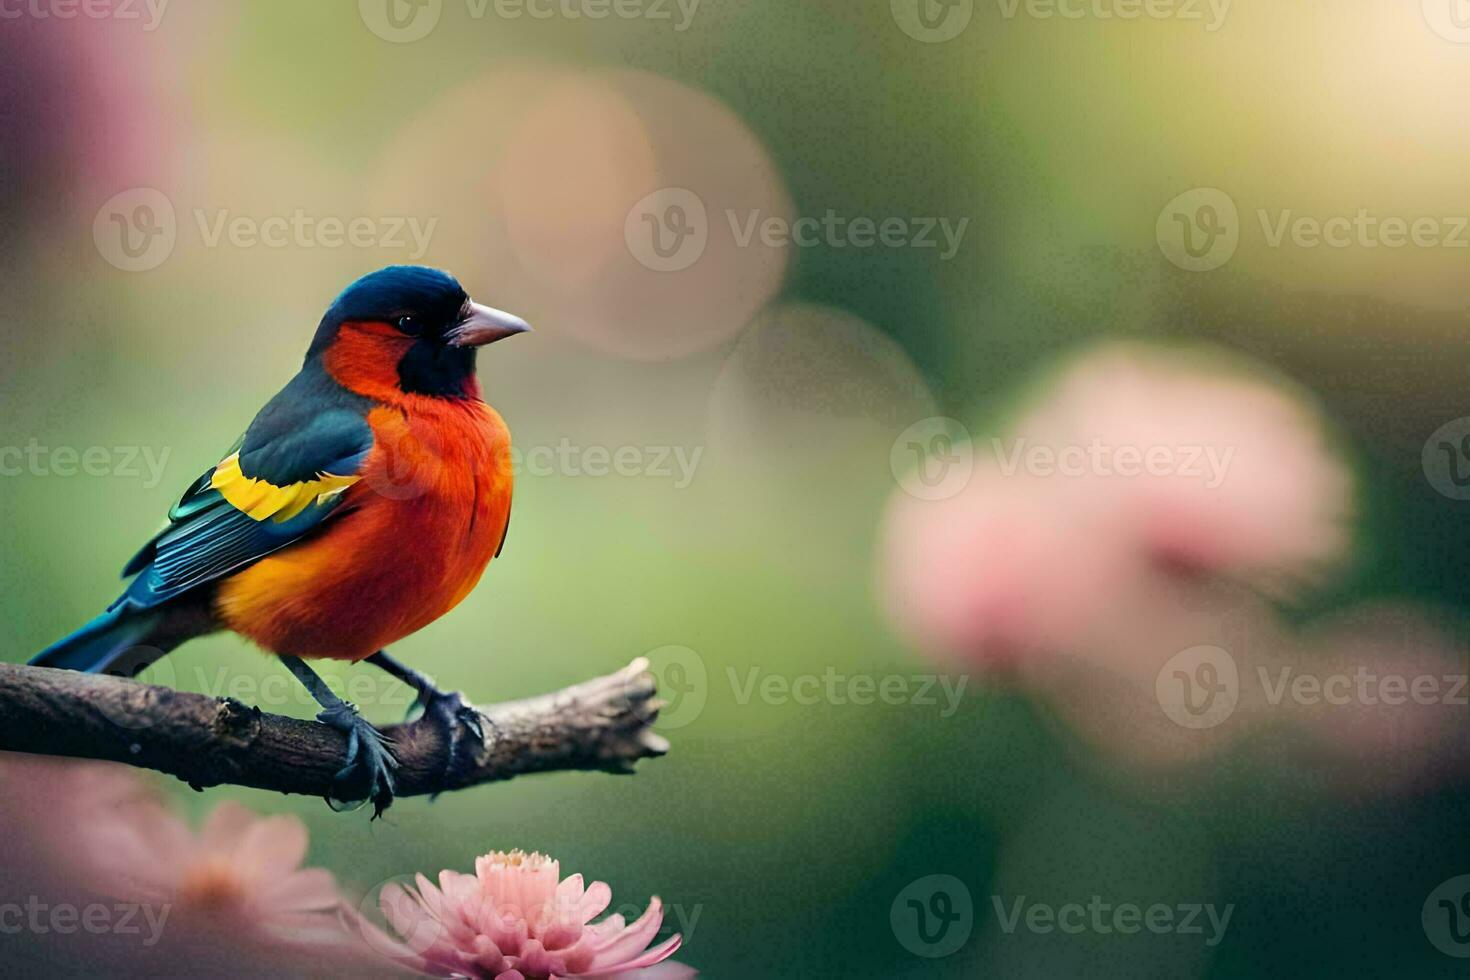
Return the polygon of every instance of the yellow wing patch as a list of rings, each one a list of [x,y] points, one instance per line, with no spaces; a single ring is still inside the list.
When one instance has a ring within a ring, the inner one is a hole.
[[[241,472],[237,452],[221,462],[212,474],[211,485],[233,506],[258,521],[273,517],[278,522],[284,522],[296,516],[312,504],[342,491],[360,480],[358,475],[342,476],[319,472],[315,479],[278,487],[262,479],[248,478]]]

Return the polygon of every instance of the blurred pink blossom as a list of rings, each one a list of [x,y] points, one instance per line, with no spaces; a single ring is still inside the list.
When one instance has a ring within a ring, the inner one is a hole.
[[[880,587],[889,616],[903,635],[920,648],[946,660],[1008,671],[1030,655],[1071,650],[1136,584],[1143,569],[1133,561],[1119,527],[1073,486],[1021,475],[1005,477],[993,466],[981,465],[961,493],[944,500],[925,500],[900,492],[891,503],[881,536]]]
[[[1463,777],[1470,766],[1470,736],[1463,721],[1468,696],[1464,624],[1455,624],[1429,611],[1409,604],[1379,603],[1354,607],[1321,621],[1305,636],[1299,656],[1270,666],[1281,711],[1306,738],[1292,740],[1305,765],[1348,796],[1410,793]]]
[[[1087,472],[1074,480],[1118,512],[1138,544],[1160,567],[1236,579],[1278,596],[1315,581],[1343,559],[1349,546],[1354,487],[1350,472],[1331,446],[1323,418],[1306,395],[1221,351],[1113,343],[1089,351],[1068,365],[1046,390],[1040,404],[1014,426],[1013,436],[1027,445],[1089,453]]]
[[[355,928],[356,910],[345,907],[328,872],[299,867],[307,836],[295,817],[260,818],[233,802],[216,808],[198,834],[190,831],[154,778],[131,767],[108,763],[0,753],[1,829],[17,846],[6,867],[7,896],[35,894],[76,905],[106,899],[142,907],[143,931],[72,935],[36,956],[60,956],[57,975],[217,976],[246,974],[277,977],[344,975],[359,977],[404,975],[365,944]]]
[[[120,797],[121,785],[109,789],[115,798],[111,807],[94,811],[82,826],[83,860],[98,891],[131,901],[165,905],[185,916],[215,921],[233,931],[254,933],[257,938],[305,943],[348,941],[352,936],[343,925],[344,902],[330,873],[322,869],[300,867],[307,851],[307,833],[299,818],[284,815],[260,817],[230,800],[213,809],[196,835],[181,818],[157,799],[134,791],[130,798]]]
[[[604,980],[678,980],[696,975],[692,969],[664,961],[680,947],[681,935],[648,949],[664,918],[659,898],[653,898],[647,911],[630,926],[617,913],[592,924],[612,900],[609,885],[598,881],[585,888],[581,874],[561,880],[558,861],[537,853],[491,852],[477,859],[474,876],[447,870],[440,873],[438,887],[419,874],[414,889],[388,884],[379,895],[383,912],[416,967],[429,975],[520,980],[571,977],[595,977]]]
[[[932,655],[991,668],[1012,668],[1039,653],[1082,655],[1107,667],[1106,649],[1130,659],[1139,642],[1125,639],[1182,600],[1171,584],[1233,583],[1277,596],[1314,579],[1343,558],[1349,543],[1353,485],[1346,467],[1329,446],[1324,423],[1309,401],[1283,384],[1240,366],[1219,367],[1220,355],[1135,344],[1108,344],[1078,357],[1039,390],[1018,422],[981,452],[966,486],[950,499],[924,501],[899,490],[889,508],[880,543],[880,587],[890,618],[905,638]]]

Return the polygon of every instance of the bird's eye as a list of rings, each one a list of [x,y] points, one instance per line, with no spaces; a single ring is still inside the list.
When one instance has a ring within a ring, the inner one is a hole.
[[[417,317],[409,315],[398,317],[397,324],[397,328],[402,332],[412,336],[416,336],[421,332],[420,323]]]

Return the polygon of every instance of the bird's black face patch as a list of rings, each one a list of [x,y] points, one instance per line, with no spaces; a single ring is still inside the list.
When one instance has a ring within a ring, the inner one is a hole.
[[[404,392],[442,397],[466,397],[469,379],[474,375],[476,347],[448,347],[433,339],[421,339],[413,344],[398,364],[399,383]]]

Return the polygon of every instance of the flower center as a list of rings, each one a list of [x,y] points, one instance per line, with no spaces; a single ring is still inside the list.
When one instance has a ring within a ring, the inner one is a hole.
[[[540,870],[553,863],[551,858],[539,852],[527,852],[517,849],[509,852],[492,851],[486,857],[491,865],[502,865],[514,868],[520,868],[530,871]]]
[[[210,909],[230,908],[239,905],[245,896],[246,888],[237,871],[227,863],[216,860],[209,860],[189,868],[182,877],[179,888],[179,894],[182,901],[201,908]]]

